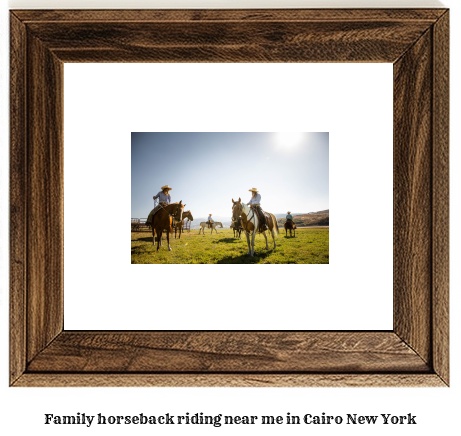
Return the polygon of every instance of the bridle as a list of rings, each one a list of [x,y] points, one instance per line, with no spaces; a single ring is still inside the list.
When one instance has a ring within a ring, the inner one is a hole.
[[[178,203],[177,206],[176,210],[175,215],[171,215],[178,221],[181,221],[182,219],[182,208]]]
[[[234,202],[233,211],[232,222],[238,222],[238,218],[240,217],[239,215],[236,219],[234,210],[236,203],[237,205],[237,201],[235,204]]]
[[[252,211],[252,216],[250,217],[248,217],[246,212],[244,212],[243,205],[240,203],[242,211],[241,212],[243,215],[244,213],[246,217],[246,221],[249,222],[252,220],[255,214],[254,211],[250,206],[251,213]],[[243,228],[245,229],[246,225],[244,226],[243,218],[242,216],[242,221],[241,223]],[[233,220],[237,221],[234,217],[234,210],[233,213]]]
[[[177,221],[181,221],[181,212],[182,208],[179,207],[179,204],[176,204],[176,212],[175,210],[174,214],[170,214],[165,208],[165,207],[162,206],[160,202],[159,203],[160,207],[166,211],[164,212],[167,212],[169,216],[171,216],[177,220]]]

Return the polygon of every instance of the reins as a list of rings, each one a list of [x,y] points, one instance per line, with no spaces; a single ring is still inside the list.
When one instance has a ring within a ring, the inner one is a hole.
[[[177,215],[179,207],[179,202],[177,205],[176,210],[174,214],[175,215],[170,214],[166,209],[166,208],[162,206],[160,202],[159,203],[160,207],[166,211],[164,212],[167,212],[169,216],[173,217],[174,218],[179,221],[180,221],[178,216]]]

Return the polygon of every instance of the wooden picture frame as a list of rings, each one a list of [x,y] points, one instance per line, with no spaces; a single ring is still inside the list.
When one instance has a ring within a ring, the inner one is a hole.
[[[11,105],[10,274],[11,290],[10,323],[10,386],[449,386],[449,216],[448,209],[449,11],[445,9],[334,9],[308,10],[20,10],[11,12]],[[63,216],[63,62],[393,62],[394,75],[394,170],[393,174],[394,218],[394,325],[392,331],[118,331],[64,331],[63,326],[63,267],[64,263]]]

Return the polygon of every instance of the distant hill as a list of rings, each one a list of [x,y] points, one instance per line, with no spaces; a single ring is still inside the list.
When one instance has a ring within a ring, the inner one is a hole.
[[[329,226],[329,210],[330,209],[316,212],[312,212],[305,214],[298,214],[292,213],[294,222],[298,227],[311,226]],[[286,222],[285,213],[284,217],[277,220],[279,227],[283,227],[284,223]]]
[[[276,213],[274,214],[277,219],[281,218],[285,218],[287,214],[286,212],[284,213]],[[304,215],[308,213],[298,213],[300,212],[296,213],[292,212],[293,217],[295,215]]]
[[[299,226],[329,226],[329,209],[323,211],[304,213],[292,213],[295,223]],[[231,221],[230,217],[217,216],[213,217],[215,221],[222,222],[224,228],[230,228]],[[191,224],[191,229],[199,229],[200,225],[200,222],[204,222],[208,219],[205,217],[194,217],[194,220]],[[278,213],[274,214],[277,219],[279,227],[284,225],[285,221],[286,213]]]

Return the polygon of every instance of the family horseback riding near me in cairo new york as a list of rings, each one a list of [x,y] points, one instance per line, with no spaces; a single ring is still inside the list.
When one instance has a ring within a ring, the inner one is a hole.
[[[254,257],[254,251],[255,237],[257,233],[263,234],[266,244],[266,250],[269,250],[268,240],[266,232],[271,234],[273,242],[273,250],[276,246],[275,237],[279,234],[279,230],[276,218],[274,214],[264,211],[261,206],[261,195],[256,188],[250,188],[251,197],[247,203],[242,202],[241,197],[236,201],[232,200],[232,222],[231,227],[234,231],[234,238],[236,233],[240,239],[242,230],[246,236],[248,247],[248,254]],[[182,200],[178,203],[172,203],[170,191],[173,189],[168,185],[164,185],[158,193],[153,196],[155,208],[149,213],[146,224],[152,228],[153,244],[157,243],[157,252],[162,245],[162,238],[163,232],[165,229],[168,246],[168,250],[171,251],[169,237],[173,230],[179,229],[181,231],[183,221],[186,217],[191,220],[193,220],[191,212],[184,210],[186,204],[182,204]],[[222,223],[213,220],[211,212],[206,221],[200,223],[199,233],[205,234],[205,229],[211,229],[211,235],[215,231],[217,234],[217,227],[223,228]],[[290,236],[295,227],[292,216],[288,213],[285,228],[290,230]],[[290,222],[292,227],[287,227],[287,222]]]

